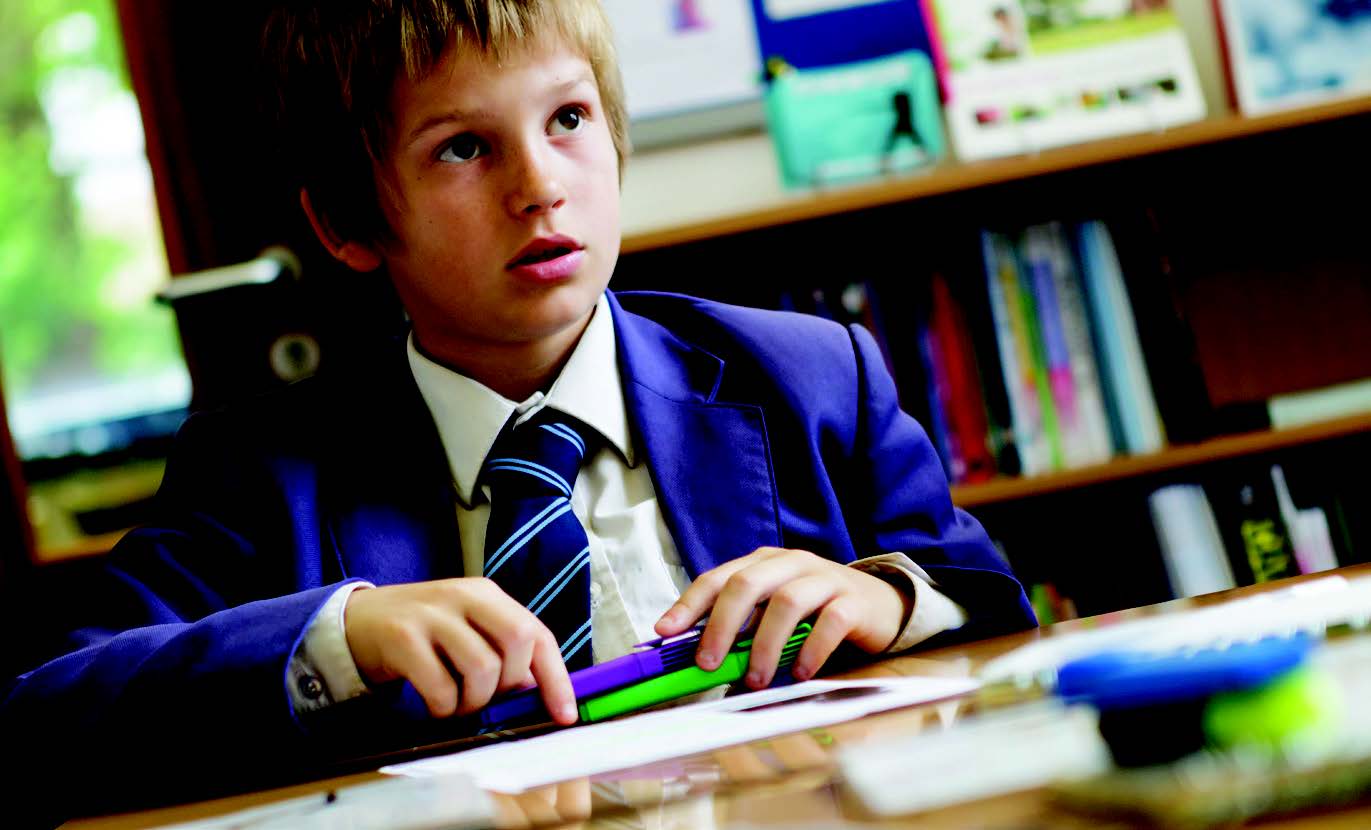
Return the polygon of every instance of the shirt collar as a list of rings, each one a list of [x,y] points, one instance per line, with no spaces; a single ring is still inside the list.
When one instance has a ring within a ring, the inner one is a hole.
[[[568,414],[594,429],[633,467],[635,460],[616,358],[616,337],[608,301],[602,294],[586,329],[561,372],[546,395],[539,390],[523,402],[515,403],[476,381],[435,362],[418,351],[412,331],[406,343],[409,367],[436,425],[446,453],[459,499],[466,505],[472,505],[477,481],[486,457],[507,420],[517,413],[521,422],[546,407]]]

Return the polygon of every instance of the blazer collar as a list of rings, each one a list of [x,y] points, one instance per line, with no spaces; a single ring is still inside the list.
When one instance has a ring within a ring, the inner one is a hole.
[[[686,567],[693,577],[760,547],[780,545],[779,509],[763,411],[759,406],[717,400],[726,367],[719,357],[678,337],[660,323],[626,310],[611,292],[609,298],[619,344],[619,362],[631,427],[647,459],[661,510]]]

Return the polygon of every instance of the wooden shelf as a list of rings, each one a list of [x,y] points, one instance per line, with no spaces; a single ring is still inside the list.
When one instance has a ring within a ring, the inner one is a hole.
[[[1106,464],[1028,477],[996,479],[985,483],[952,486],[953,502],[963,509],[1059,492],[1088,486],[1158,473],[1364,433],[1371,432],[1371,412],[1299,427],[1227,436],[1191,445],[1174,446],[1153,454],[1120,457]]]
[[[780,192],[746,208],[702,218],[690,217],[675,221],[668,212],[655,227],[627,232],[622,243],[623,254],[645,251],[933,196],[1273,132],[1371,112],[1371,95],[1257,117],[1233,115],[1220,116],[1156,133],[1138,134],[1044,151],[1038,154],[968,163],[948,162],[927,170],[877,182],[823,191]],[[665,163],[679,170],[711,169],[694,163],[709,164],[729,154],[728,142],[714,142],[696,160],[690,148],[659,153],[651,161],[659,166]],[[757,138],[734,140],[751,155],[749,164],[757,164]],[[630,176],[635,162],[629,161]]]

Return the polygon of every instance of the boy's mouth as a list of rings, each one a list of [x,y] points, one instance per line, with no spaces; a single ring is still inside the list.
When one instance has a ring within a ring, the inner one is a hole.
[[[570,253],[574,250],[569,247],[556,247],[522,257],[514,262],[514,265],[532,264],[554,260]]]
[[[582,247],[573,239],[559,235],[536,239],[525,246],[506,267],[513,268],[528,265],[532,265],[552,261],[579,251]]]

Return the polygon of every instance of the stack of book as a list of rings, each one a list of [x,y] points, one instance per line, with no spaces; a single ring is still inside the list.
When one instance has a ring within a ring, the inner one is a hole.
[[[1166,439],[1123,272],[1110,230],[1101,221],[1070,225],[1055,222],[1017,232],[984,231],[980,234],[982,274],[932,274],[896,308],[894,287],[861,282],[837,288],[788,292],[780,306],[865,325],[875,336],[902,391],[904,406],[924,424],[953,483],[974,483],[999,475],[1029,475],[1102,463],[1117,454],[1147,453],[1162,449]]]

